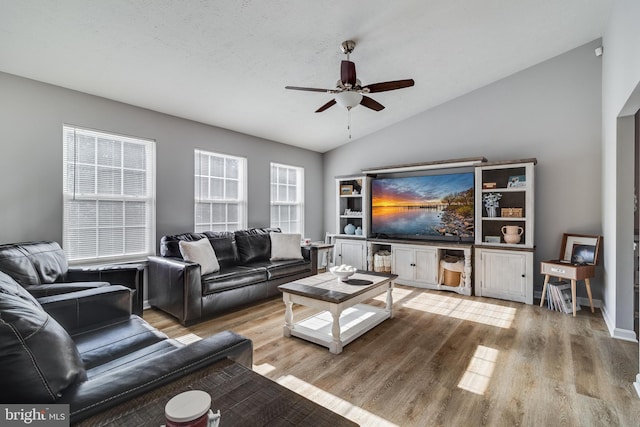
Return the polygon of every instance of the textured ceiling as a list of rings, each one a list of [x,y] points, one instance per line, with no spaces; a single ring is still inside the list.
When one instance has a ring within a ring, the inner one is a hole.
[[[0,71],[10,73],[251,135],[323,152],[348,142],[347,111],[337,106],[317,115],[314,111],[332,98],[326,93],[286,91],[284,85],[332,88],[339,77],[340,43],[351,38],[358,43],[350,59],[356,63],[358,78],[365,84],[413,77],[416,83],[412,88],[370,95],[387,107],[378,113],[358,105],[351,113],[352,139],[356,139],[600,37],[614,0],[445,0],[367,1],[221,0],[129,0],[90,1],[84,0],[0,0]]]

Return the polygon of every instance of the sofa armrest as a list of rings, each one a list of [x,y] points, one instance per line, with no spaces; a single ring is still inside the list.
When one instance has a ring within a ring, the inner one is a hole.
[[[35,297],[38,298],[45,297],[91,289],[97,289],[97,288],[110,286],[110,283],[106,282],[73,282],[69,283],[56,283],[32,285],[24,285],[24,288]]]
[[[228,358],[251,368],[253,348],[251,340],[230,331],[224,331],[189,345],[123,369],[113,371],[86,381],[65,392],[63,396],[57,403],[70,403],[71,423],[73,424],[137,396],[141,395],[198,370],[206,367],[224,358]]]
[[[99,281],[108,282],[114,285],[123,285],[134,291],[132,297],[132,309],[133,313],[141,316],[143,309],[143,287],[145,264],[112,264],[114,265],[94,266],[77,266],[69,267],[65,280],[72,282],[89,281]]]
[[[71,335],[81,330],[101,324],[112,323],[128,319],[131,314],[131,290],[123,286],[117,285],[45,297],[37,299],[43,308]]]
[[[168,258],[156,256],[148,256],[149,264],[148,297],[149,304],[153,307],[157,307],[174,316],[184,325],[200,318],[202,314],[202,289],[200,265],[175,258]]]

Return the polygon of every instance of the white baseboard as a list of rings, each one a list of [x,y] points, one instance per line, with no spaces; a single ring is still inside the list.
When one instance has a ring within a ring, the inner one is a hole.
[[[640,398],[640,373],[636,375],[636,380],[633,384],[637,394]]]
[[[632,342],[638,342],[635,331],[615,327],[615,323],[611,317],[610,313],[605,307],[601,307],[603,318],[611,336],[614,338]]]

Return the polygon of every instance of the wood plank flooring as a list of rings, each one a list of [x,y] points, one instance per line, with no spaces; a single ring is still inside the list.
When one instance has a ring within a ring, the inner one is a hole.
[[[456,294],[397,286],[394,290],[394,316],[345,347],[343,353],[334,356],[325,348],[299,339],[283,337],[284,305],[280,299],[274,299],[185,329],[168,315],[156,310],[145,310],[144,319],[174,338],[192,334],[202,337],[229,329],[254,340],[254,370],[364,426],[640,426],[640,401],[632,385],[638,370],[638,344],[610,338],[599,310],[594,314],[583,308],[575,318],[538,307],[486,298],[460,296]],[[294,319],[299,320],[314,313],[312,309],[294,305]],[[384,294],[368,303],[384,306]]]

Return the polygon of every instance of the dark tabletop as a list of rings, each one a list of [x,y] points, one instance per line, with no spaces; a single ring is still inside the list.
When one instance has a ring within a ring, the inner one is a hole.
[[[164,407],[171,398],[182,392],[190,390],[203,390],[209,393],[212,399],[211,409],[215,412],[219,409],[221,414],[220,427],[240,426],[244,427],[259,426],[302,426],[353,427],[357,424],[255,372],[226,358],[218,362],[175,381],[83,421],[78,425],[95,427],[102,426],[158,426],[165,424]]]
[[[341,282],[332,273],[328,272],[313,276],[311,276],[278,286],[279,291],[338,304],[353,298],[374,288],[382,286],[396,278],[397,275],[365,271],[358,270],[347,282]]]

